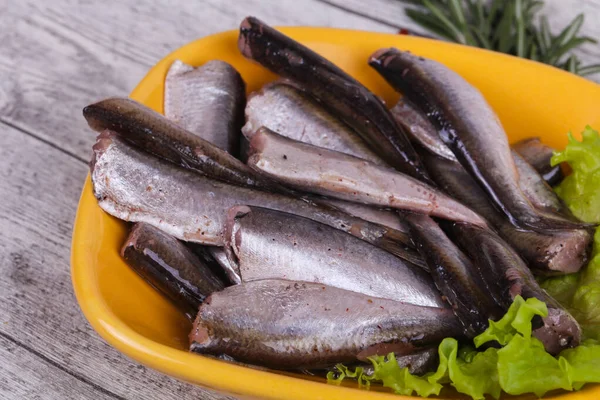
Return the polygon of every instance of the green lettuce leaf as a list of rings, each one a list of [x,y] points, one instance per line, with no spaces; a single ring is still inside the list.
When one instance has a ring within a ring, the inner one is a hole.
[[[571,167],[573,172],[562,181],[555,189],[558,195],[563,199],[575,216],[584,221],[591,222],[600,222],[600,135],[588,125],[582,133],[582,141],[577,141],[570,132],[568,136],[568,143],[565,150],[555,153],[551,161],[553,166],[566,161]]]
[[[390,353],[386,359],[382,357],[377,357],[370,359],[374,367],[374,372],[371,379],[381,381],[384,387],[388,387],[394,390],[395,393],[403,395],[410,395],[414,392],[423,397],[427,397],[431,395],[438,395],[443,386],[436,381],[430,381],[425,377],[421,377],[410,374],[408,368],[400,368],[397,363],[394,354]]]
[[[579,274],[572,274],[561,276],[548,278],[544,278],[539,282],[541,287],[547,291],[551,296],[564,306],[568,307],[572,303],[573,297],[577,288],[579,280]]]
[[[591,382],[600,382],[600,343],[594,340],[588,340],[576,348],[563,351],[560,356],[566,361],[567,377],[575,389],[580,389],[584,383]]]
[[[552,157],[552,164],[567,162],[572,170],[572,174],[565,178],[555,190],[576,216],[586,222],[600,223],[600,134],[588,126],[582,133],[582,141],[577,141],[570,133],[568,143],[564,151],[558,152]],[[573,314],[582,327],[584,338],[600,339],[600,229],[597,229],[594,238],[594,247],[591,260],[587,267],[579,273],[565,276],[545,279],[540,285]]]
[[[496,341],[501,345],[505,345],[511,341],[515,334],[519,333],[526,337],[531,337],[531,320],[536,315],[543,317],[548,315],[546,304],[534,298],[528,299],[526,302],[521,296],[517,296],[514,300],[506,314],[499,321],[489,321],[489,327],[482,333],[474,338],[474,343],[477,348],[484,344],[491,341]]]
[[[451,351],[444,354],[447,364],[448,373],[452,386],[454,386],[458,392],[470,395],[474,399],[484,399],[486,394],[490,394],[494,398],[499,398],[501,390],[498,377],[498,371],[497,367],[498,359],[497,349],[490,348],[483,352],[472,351],[462,352],[457,350],[458,344],[454,339],[450,339],[455,342],[445,350]],[[442,346],[440,346],[440,365],[443,363],[442,358]],[[445,341],[449,341],[448,337]]]
[[[371,363],[373,364],[374,370],[372,375],[366,375],[363,367],[358,367],[353,370],[341,364],[336,365],[336,371],[328,371],[327,378],[328,383],[339,385],[345,378],[352,378],[358,381],[360,387],[369,389],[371,381],[380,382],[385,387],[391,388],[396,394],[407,395],[411,395],[414,391],[418,396],[426,397],[439,394],[443,386],[438,381],[442,379],[429,380],[427,376],[421,377],[410,374],[408,368],[400,368],[396,360],[394,353],[390,353],[387,357],[377,356],[370,358]]]
[[[558,389],[573,390],[563,366],[563,361],[555,358],[545,351],[543,344],[535,338],[516,335],[507,345],[498,351],[498,373],[501,387],[506,392],[514,395],[526,393],[535,393],[538,397],[551,390]]]

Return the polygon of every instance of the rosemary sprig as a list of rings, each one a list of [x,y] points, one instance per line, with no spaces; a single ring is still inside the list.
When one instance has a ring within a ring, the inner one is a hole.
[[[546,17],[537,17],[544,1],[536,0],[402,0],[414,6],[406,9],[406,14],[415,22],[432,33],[444,39],[468,45],[484,48],[538,61],[584,76],[600,72],[600,64],[583,66],[578,58],[569,52],[586,43],[597,43],[596,39],[586,36],[577,36],[584,22],[583,14],[579,15],[557,35],[552,34]]]

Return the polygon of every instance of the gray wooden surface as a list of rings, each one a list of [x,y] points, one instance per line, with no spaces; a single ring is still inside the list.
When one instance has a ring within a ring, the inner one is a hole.
[[[399,27],[415,28],[403,15],[403,6],[396,0],[255,0],[87,1],[83,0],[23,1],[0,0],[0,399],[219,399],[223,397],[175,380],[133,362],[109,346],[91,329],[78,308],[71,285],[69,261],[72,224],[94,136],[86,127],[81,114],[82,106],[107,96],[127,94],[155,62],[174,49],[196,38],[220,31],[236,28],[245,15],[255,15],[272,24],[333,26],[395,33]],[[546,11],[557,27],[581,11],[588,14],[584,32],[600,38],[600,0],[547,0]],[[586,62],[600,62],[600,47],[590,45],[580,53]]]

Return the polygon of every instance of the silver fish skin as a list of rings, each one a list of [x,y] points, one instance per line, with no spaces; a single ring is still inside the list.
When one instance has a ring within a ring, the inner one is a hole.
[[[398,247],[395,248],[394,255],[400,258],[427,270],[428,268],[425,262],[418,252],[413,247],[413,243],[409,234],[409,227],[398,215],[394,210],[386,210],[358,203],[323,197],[314,198],[320,204],[325,204],[331,206],[348,214],[376,224],[392,228],[395,232],[397,239]]]
[[[428,273],[421,268],[410,264],[372,245],[341,231],[305,218],[277,211],[256,207],[238,206],[230,209],[228,215],[226,239],[227,243],[226,250],[231,264],[238,266],[242,282],[247,282],[266,279],[281,279],[319,283],[368,295],[429,307],[445,307],[446,305]]]
[[[437,287],[449,304],[464,327],[465,336],[472,338],[481,333],[487,328],[489,319],[495,320],[501,318],[505,311],[496,305],[493,298],[488,294],[478,270],[471,261],[446,235],[436,222],[427,216],[419,214],[406,214],[406,220],[410,224],[412,236],[418,250],[427,263],[431,275]]]
[[[453,234],[456,242],[474,262],[479,269],[482,278],[490,294],[498,304],[507,310],[517,295],[521,295],[525,299],[534,297],[547,304],[548,310],[548,316],[542,319],[543,325],[539,327],[534,327],[533,335],[542,341],[546,350],[554,355],[567,348],[576,347],[581,341],[581,329],[578,323],[572,315],[540,287],[529,269],[518,254],[494,232],[466,224],[444,222],[446,230]]]
[[[245,110],[246,122],[242,130],[247,139],[251,140],[257,130],[263,126],[285,137],[316,146],[347,154],[370,161],[379,165],[386,165],[384,161],[372,151],[354,131],[309,96],[286,81],[280,80],[265,85],[257,92],[251,93]],[[323,202],[330,204],[348,213],[369,221],[374,222],[400,230],[406,229],[401,223],[399,217],[394,212],[368,207],[355,203],[342,201],[334,199],[322,199]]]
[[[531,137],[518,141],[512,145],[513,149],[519,153],[529,164],[533,166],[550,186],[556,186],[565,178],[560,165],[552,166],[551,161],[555,149],[541,142],[540,137]]]
[[[364,221],[335,209],[304,200],[233,185],[213,180],[192,171],[185,170],[128,145],[109,131],[104,131],[97,139],[91,164],[91,173],[94,193],[102,209],[115,217],[132,222],[146,222],[181,240],[222,247],[225,243],[223,236],[227,210],[236,205],[255,205],[301,215],[335,227],[365,240],[394,254],[405,252],[405,246],[400,242],[406,235],[390,228]]]
[[[410,138],[417,143],[434,154],[452,161],[458,161],[454,154],[442,140],[439,136],[437,130],[420,110],[411,101],[402,96],[390,111],[399,125],[403,126],[405,131],[409,134]]]
[[[426,115],[407,99],[401,98],[391,110],[398,123],[405,126],[405,130],[410,133],[412,139],[418,143],[425,149],[438,156],[448,160],[458,162],[457,158],[439,136],[437,131],[431,122],[427,119]],[[525,195],[535,207],[551,212],[558,212],[565,213],[565,207],[554,192],[548,185],[543,177],[513,148],[512,155],[519,178],[519,186]]]
[[[223,289],[224,285],[205,263],[200,260],[195,254],[182,243],[173,237],[148,224],[140,223],[134,225],[121,251],[121,255],[133,270],[174,304],[183,313],[193,320],[198,310],[199,305],[212,293]]]
[[[83,114],[90,128],[98,132],[109,130],[117,134],[125,141],[149,153],[182,167],[211,178],[232,184],[268,191],[283,192],[289,193],[289,190],[257,174],[235,157],[199,136],[197,132],[190,132],[167,118],[142,104],[127,98],[111,98],[86,106],[83,110]]]
[[[264,126],[286,137],[299,141],[362,158],[381,165],[385,165],[384,161],[374,152],[367,145],[351,128],[341,121],[309,96],[293,86],[280,81],[266,84],[261,90],[250,95],[247,104],[245,111],[246,122],[242,129],[243,134],[250,140],[258,129]]]
[[[437,345],[445,336],[460,337],[460,328],[451,310],[419,306],[373,297],[320,284],[282,280],[262,280],[235,285],[213,295],[201,306],[189,337],[191,351],[215,355],[226,354],[240,361],[279,369],[324,368],[340,363],[348,363],[363,360],[372,355],[385,355],[393,351],[401,355],[412,353],[425,346]]]
[[[318,201],[332,206],[342,211],[368,221],[389,227],[401,232],[408,234],[409,228],[402,220],[395,211],[387,209],[383,209],[358,203],[323,197],[318,199]],[[407,242],[409,239],[407,236]]]
[[[249,157],[247,162],[250,167],[277,181],[293,188],[344,200],[377,206],[414,211],[446,219],[463,221],[485,226],[485,220],[463,205],[448,197],[436,189],[408,176],[389,168],[379,166],[349,155],[321,148],[289,139],[275,133],[263,127],[256,132],[250,143]]]
[[[171,64],[165,79],[164,110],[165,116],[187,130],[194,133],[218,147],[233,155],[238,155],[240,130],[243,123],[243,114],[246,102],[245,89],[245,84],[240,75],[234,67],[227,63],[219,60],[212,60],[196,68],[184,63],[178,59]]]
[[[422,152],[421,157],[439,187],[449,195],[467,205],[484,217],[497,231],[527,262],[530,268],[538,274],[545,275],[559,275],[577,272],[582,266],[586,265],[590,255],[592,240],[592,236],[588,230],[584,229],[558,231],[550,233],[542,233],[524,230],[517,228],[506,219],[503,213],[496,209],[480,187],[464,169],[460,164]]]
[[[394,49],[381,49],[372,55],[369,62],[389,83],[425,112],[438,131],[441,138],[449,147],[463,166],[476,180],[496,205],[517,227],[543,232],[586,227],[584,223],[572,221],[558,214],[545,212],[535,207],[522,191],[519,185],[519,179],[506,134],[497,116],[480,92],[455,72],[438,62]]]
[[[516,151],[512,150],[513,159],[519,175],[519,185],[526,196],[536,208],[550,212],[561,213],[566,216],[570,214],[556,194],[539,173]]]
[[[208,247],[210,253],[215,260],[221,267],[225,272],[228,277],[232,283],[237,284],[241,283],[241,278],[239,274],[239,269],[235,265],[231,264],[224,248],[211,246],[212,247]]]

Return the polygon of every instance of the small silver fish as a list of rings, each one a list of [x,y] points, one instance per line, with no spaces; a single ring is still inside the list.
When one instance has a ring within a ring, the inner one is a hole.
[[[358,134],[310,97],[298,89],[281,81],[277,81],[266,85],[259,91],[250,95],[245,111],[246,123],[242,129],[243,133],[250,141],[256,131],[263,126],[288,138],[317,146],[344,153],[368,160],[376,164],[385,165],[382,159],[368,147]]]
[[[152,286],[160,292],[172,302],[184,313],[193,320],[200,305],[206,297],[216,291],[222,290],[225,286],[210,269],[189,249],[182,243],[173,237],[148,224],[139,223],[134,225],[121,251],[122,256],[130,267]]]
[[[551,161],[555,149],[541,142],[540,138],[536,137],[527,138],[517,142],[512,145],[513,149],[519,153],[528,163],[532,165],[550,186],[554,186],[559,184],[563,180],[564,176],[560,165],[552,166]]]
[[[281,369],[324,368],[340,363],[352,363],[374,355],[386,355],[392,351],[400,355],[411,354],[427,346],[437,345],[444,337],[461,337],[461,328],[450,309],[417,306],[369,296],[320,284],[282,280],[261,280],[228,287],[222,291],[215,293],[201,306],[189,337],[191,351],[215,355],[226,354],[239,361]]]
[[[464,327],[464,332],[466,336],[471,338],[481,333],[487,328],[489,319],[497,320],[504,314],[503,310],[495,304],[494,300],[484,288],[483,282],[478,270],[467,256],[449,239],[436,222],[427,216],[420,214],[406,214],[406,220],[410,226],[414,241],[418,250],[426,262],[437,287],[450,305]]]
[[[261,90],[250,95],[245,111],[246,123],[242,130],[247,139],[251,140],[257,130],[263,126],[285,137],[305,143],[358,157],[372,162],[379,165],[387,165],[381,158],[374,153],[352,129],[332,114],[315,100],[288,82],[281,80],[265,85]],[[348,213],[369,221],[374,222],[400,230],[406,229],[402,224],[396,213],[392,211],[377,209],[356,203],[342,201],[334,199],[322,199],[321,201],[330,204]]]
[[[235,157],[194,133],[187,130],[160,114],[142,104],[128,98],[110,98],[87,106],[83,110],[84,116],[91,128],[99,133],[108,130],[118,135],[127,142],[149,153],[182,167],[217,180],[237,185],[270,191],[289,192],[284,188],[265,178],[258,175]]]
[[[282,279],[320,283],[330,286],[378,297],[419,305],[433,307],[442,307],[446,306],[428,273],[421,268],[412,265],[372,245],[341,231],[305,218],[290,214],[257,207],[238,206],[231,209],[228,214],[226,238],[227,244],[226,251],[232,264],[238,267],[242,282],[267,279]]]
[[[556,275],[576,272],[588,262],[591,249],[592,236],[588,230],[584,229],[567,230],[548,233],[542,233],[519,229],[510,223],[500,211],[496,209],[480,187],[464,169],[459,163],[440,158],[424,152],[420,155],[426,166],[442,190],[457,200],[470,207],[484,217],[498,232],[527,262],[530,268],[540,275]]]
[[[383,102],[362,84],[335,65],[320,55],[254,17],[247,17],[241,22],[238,43],[238,47],[242,55],[259,63],[276,74],[288,79],[335,112],[337,116],[353,128],[374,151],[391,166],[419,180],[430,182],[429,178],[406,134],[396,123]]]
[[[517,144],[511,152],[519,178],[519,185],[524,194],[536,208],[550,212],[558,212],[568,218],[572,218],[571,214],[563,203],[541,175],[515,149],[529,146],[525,144]],[[424,113],[406,99],[401,98],[392,111],[399,124],[404,124],[414,140],[431,153],[444,159],[458,163],[458,160],[439,136],[436,129],[426,117]],[[537,148],[544,146],[530,142]],[[525,153],[529,154],[534,151],[528,149]]]
[[[164,108],[165,116],[187,130],[194,133],[218,147],[233,155],[238,155],[240,130],[243,123],[243,111],[246,103],[245,90],[245,85],[239,73],[228,63],[217,60],[210,61],[196,68],[177,60],[172,63],[167,73],[165,81]]]
[[[486,192],[488,196],[516,226],[541,232],[581,228],[589,225],[564,217],[559,214],[546,212],[535,207],[519,187],[519,179],[506,134],[499,119],[480,92],[455,72],[438,62],[394,49],[380,49],[371,56],[369,62],[394,88],[401,92],[414,104],[426,113],[429,119],[438,130],[438,134],[463,166]]]
[[[485,221],[473,211],[434,188],[390,168],[379,166],[349,155],[313,146],[283,137],[263,127],[251,139],[248,163],[250,167],[288,186],[301,190],[345,200],[384,207],[414,211],[446,219],[463,221],[485,226]]]
[[[539,327],[534,327],[533,335],[542,341],[547,352],[555,355],[567,348],[576,347],[581,341],[581,329],[578,323],[570,313],[540,287],[529,269],[518,254],[494,232],[467,224],[451,223],[445,222],[446,228],[453,235],[458,246],[462,248],[480,270],[480,274],[484,281],[489,294],[495,299],[496,303],[508,309],[517,295],[521,295],[524,299],[531,298],[537,298],[548,306],[548,316],[542,319],[544,324]]]
[[[185,170],[128,145],[110,131],[104,131],[98,138],[94,148],[94,155],[90,166],[94,193],[101,207],[111,215],[127,221],[148,223],[179,239],[208,245],[221,246],[225,244],[223,235],[227,210],[236,205],[253,205],[301,215],[340,229],[393,253],[401,255],[405,252],[405,246],[402,242],[406,235],[391,228],[371,223],[328,206],[320,205],[310,201],[233,185],[210,179],[193,171]]]

